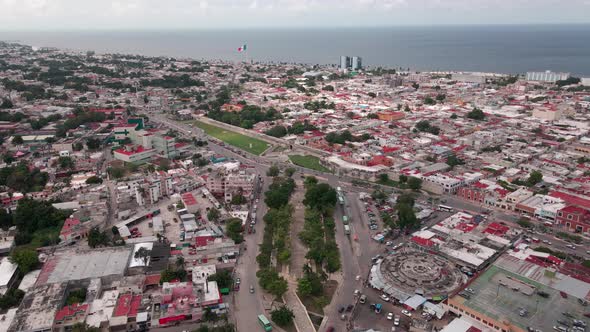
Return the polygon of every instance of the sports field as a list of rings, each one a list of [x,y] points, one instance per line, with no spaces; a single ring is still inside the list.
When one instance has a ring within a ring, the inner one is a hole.
[[[195,120],[194,124],[205,131],[209,135],[214,137],[228,144],[236,147],[256,155],[260,155],[268,148],[269,144],[267,142],[219,127]]]
[[[319,158],[314,156],[302,155],[289,155],[289,159],[296,165],[310,169],[323,172],[331,172],[329,169],[323,166],[319,163]]]

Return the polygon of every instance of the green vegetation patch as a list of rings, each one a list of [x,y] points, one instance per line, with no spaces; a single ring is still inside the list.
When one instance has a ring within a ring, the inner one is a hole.
[[[251,153],[257,155],[262,154],[268,147],[269,143],[261,140],[240,134],[236,132],[212,125],[198,121],[195,121],[195,125],[200,128],[204,130],[207,134],[221,140],[226,143]]]
[[[318,157],[306,155],[289,155],[289,158],[293,164],[310,169],[323,172],[331,172],[329,169],[320,164],[319,159]]]

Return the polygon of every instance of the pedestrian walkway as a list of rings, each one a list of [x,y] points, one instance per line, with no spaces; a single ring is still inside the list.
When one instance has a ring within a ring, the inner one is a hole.
[[[292,280],[288,279],[289,285],[289,290],[282,296],[287,306],[293,311],[294,317],[294,321],[296,328],[298,332],[316,332],[315,328],[307,312],[306,308],[300,300],[297,295],[295,291],[297,284]]]

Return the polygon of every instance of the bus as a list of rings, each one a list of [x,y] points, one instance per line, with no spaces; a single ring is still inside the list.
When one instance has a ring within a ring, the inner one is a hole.
[[[453,210],[453,208],[449,206],[441,205],[439,205],[438,208],[439,211],[452,212]]]
[[[272,331],[272,326],[268,320],[264,315],[258,315],[258,320],[259,322],[262,326],[265,331]]]

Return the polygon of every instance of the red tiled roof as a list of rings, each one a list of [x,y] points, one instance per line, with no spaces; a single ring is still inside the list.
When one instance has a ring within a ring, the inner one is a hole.
[[[141,303],[141,295],[124,294],[119,297],[116,305],[113,316],[115,317],[119,316],[136,317],[138,309]]]
[[[590,200],[586,199],[573,195],[562,192],[556,191],[550,191],[549,196],[561,199],[567,203],[573,205],[582,207],[586,209],[590,209]]]
[[[142,145],[138,146],[134,149],[132,151],[128,151],[124,149],[119,149],[115,150],[115,152],[126,155],[130,156],[136,154],[141,153],[146,151],[150,151],[153,149],[145,149]]]
[[[209,242],[213,242],[215,238],[212,236],[199,236],[195,237],[195,244],[198,248],[199,247],[207,246]]]
[[[85,312],[88,310],[89,305],[87,304],[83,304],[81,305],[77,303],[72,304],[74,305],[68,305],[57,311],[55,318],[56,321],[61,321],[65,319],[63,318],[70,317],[71,317],[78,313]]]
[[[192,193],[185,193],[181,195],[181,197],[183,201],[186,206],[198,204],[195,198]]]
[[[155,285],[159,284],[161,277],[161,275],[160,274],[157,274],[153,275],[149,275],[145,277],[144,281],[144,285]]]

